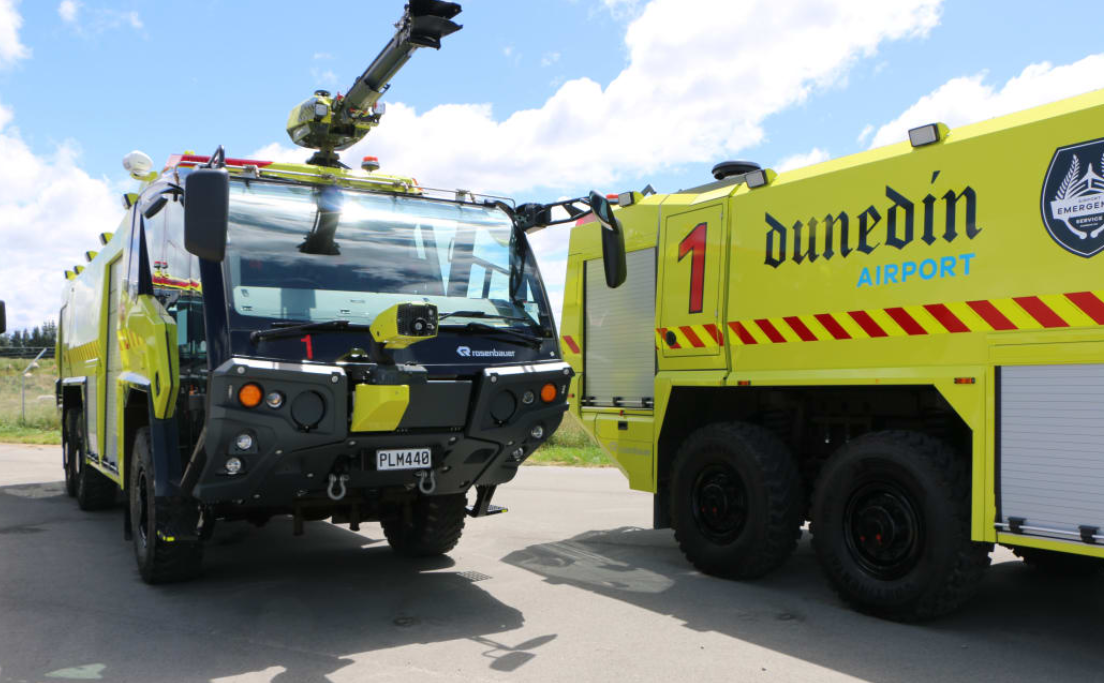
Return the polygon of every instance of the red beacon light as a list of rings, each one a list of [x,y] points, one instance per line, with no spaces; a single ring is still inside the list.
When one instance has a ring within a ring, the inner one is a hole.
[[[369,173],[379,170],[380,164],[377,156],[366,156],[362,158],[361,168]]]

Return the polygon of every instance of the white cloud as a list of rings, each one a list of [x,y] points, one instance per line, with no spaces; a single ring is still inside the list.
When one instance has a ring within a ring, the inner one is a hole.
[[[69,25],[74,33],[83,37],[95,36],[113,30],[127,27],[141,33],[144,28],[144,23],[138,12],[101,8],[93,8],[82,14],[83,4],[80,0],[63,0],[58,8],[58,12],[64,22]],[[82,21],[78,21],[82,16],[84,17]]]
[[[814,148],[808,152],[792,155],[781,160],[774,168],[776,172],[780,173],[800,168],[822,162],[831,158],[827,151],[820,148]]]
[[[75,22],[80,9],[83,4],[77,0],[62,0],[58,8],[59,15],[64,22],[69,23]]]
[[[880,127],[871,142],[871,148],[905,140],[909,128],[935,122],[943,122],[952,128],[1010,113],[1104,87],[1104,53],[1089,56],[1071,64],[1056,67],[1047,62],[1030,65],[999,88],[986,83],[987,72],[953,79],[919,100],[894,120]]]
[[[558,62],[562,54],[558,52],[551,52],[544,55],[541,60],[541,66],[546,67],[550,66]]]
[[[875,55],[882,42],[925,36],[939,21],[941,0],[804,0],[780,3],[769,0],[653,0],[645,5],[624,0],[603,0],[608,8],[639,10],[625,31],[628,65],[606,86],[586,77],[565,81],[541,107],[497,116],[490,104],[454,103],[419,111],[400,102],[391,102],[380,127],[345,153],[349,160],[368,154],[379,156],[385,171],[413,175],[429,187],[461,187],[483,192],[518,195],[522,202],[540,188],[572,192],[588,188],[616,190],[662,169],[692,162],[717,162],[760,143],[764,139],[763,123],[769,116],[806,100],[816,90],[840,84],[857,60]],[[301,160],[309,153],[274,143],[256,153],[260,157]],[[543,254],[542,263],[563,257],[563,231],[554,250]],[[508,60],[521,57],[511,45],[502,50]]]
[[[606,187],[678,164],[721,160],[762,141],[764,119],[804,100],[816,89],[836,83],[857,59],[874,54],[883,41],[923,35],[938,23],[940,0],[812,0],[782,4],[762,0],[734,3],[728,0],[683,0],[653,0],[627,28],[628,66],[606,87],[586,77],[566,81],[540,108],[518,111],[499,119],[489,104],[446,104],[421,112],[399,102],[391,103],[380,127],[348,153],[352,159],[367,153],[379,155],[386,168],[413,174],[427,184],[517,193],[539,188]]]
[[[64,269],[84,263],[83,251],[98,249],[96,237],[100,232],[114,230],[123,214],[116,195],[106,180],[92,178],[77,166],[79,151],[72,142],[63,143],[46,156],[33,152],[22,139],[18,130],[12,127],[13,111],[0,105],[0,157],[6,160],[0,167],[0,243],[5,245],[4,259],[0,259],[0,299],[6,302],[9,329],[31,327],[58,316]]]
[[[641,0],[601,0],[602,5],[609,11],[614,18],[621,19],[632,17],[638,14],[642,4]]]
[[[874,126],[871,124],[867,124],[862,130],[857,138],[857,143],[861,145],[865,144],[866,140],[870,138],[874,131]]]
[[[22,17],[16,9],[19,0],[0,0],[0,69],[9,67],[20,60],[30,56],[30,49],[21,43],[19,37],[19,30],[22,25]]]

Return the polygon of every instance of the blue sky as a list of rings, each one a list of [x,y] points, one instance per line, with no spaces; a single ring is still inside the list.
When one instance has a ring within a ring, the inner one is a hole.
[[[852,153],[903,137],[907,125],[940,119],[954,126],[1104,86],[1104,61],[1090,3],[911,0],[467,0],[458,21],[465,26],[439,52],[419,51],[384,98],[392,108],[378,129],[350,152],[379,154],[385,171],[413,175],[426,185],[511,194],[520,201],[549,200],[597,189],[612,192],[652,185],[662,192],[706,182],[715,162],[739,157],[782,169]],[[34,325],[56,312],[62,272],[119,220],[118,193],[134,187],[119,162],[133,148],[148,152],[159,165],[170,153],[189,149],[205,153],[222,143],[234,157],[258,154],[301,160],[307,153],[290,145],[283,128],[289,109],[319,87],[344,91],[389,38],[402,0],[333,3],[322,20],[304,3],[215,0],[174,3],[134,0],[0,0],[0,157],[0,239],[8,255],[0,262],[0,298],[8,300],[9,326]],[[557,301],[564,255],[562,234],[541,237],[542,264]]]

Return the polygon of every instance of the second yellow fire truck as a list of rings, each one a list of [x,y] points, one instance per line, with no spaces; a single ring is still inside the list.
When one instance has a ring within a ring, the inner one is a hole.
[[[953,130],[937,123],[911,130],[907,142],[781,174],[745,162],[719,164],[712,183],[668,194],[622,193],[613,219],[578,224],[571,236],[560,344],[576,373],[570,388],[571,410],[620,466],[634,489],[654,493],[656,527],[672,526],[684,554],[703,572],[737,578],[757,578],[778,567],[792,551],[807,519],[821,567],[842,596],[859,609],[894,619],[926,618],[952,611],[974,592],[994,544],[1005,544],[1030,563],[1057,570],[1095,571],[1104,551],[1104,255],[1104,91]],[[609,288],[600,245],[620,229],[626,245],[627,276],[622,287]]]

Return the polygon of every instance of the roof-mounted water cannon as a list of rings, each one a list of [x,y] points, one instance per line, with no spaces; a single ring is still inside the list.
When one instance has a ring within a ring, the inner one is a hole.
[[[405,64],[417,48],[426,47],[439,49],[442,38],[460,29],[451,19],[461,12],[460,4],[441,0],[409,0],[393,37],[344,96],[320,90],[292,110],[287,125],[287,131],[293,142],[300,146],[318,150],[306,163],[323,166],[340,166],[336,151],[346,149],[364,137],[380,120],[385,111],[384,105],[378,101],[389,86],[391,80]]]

